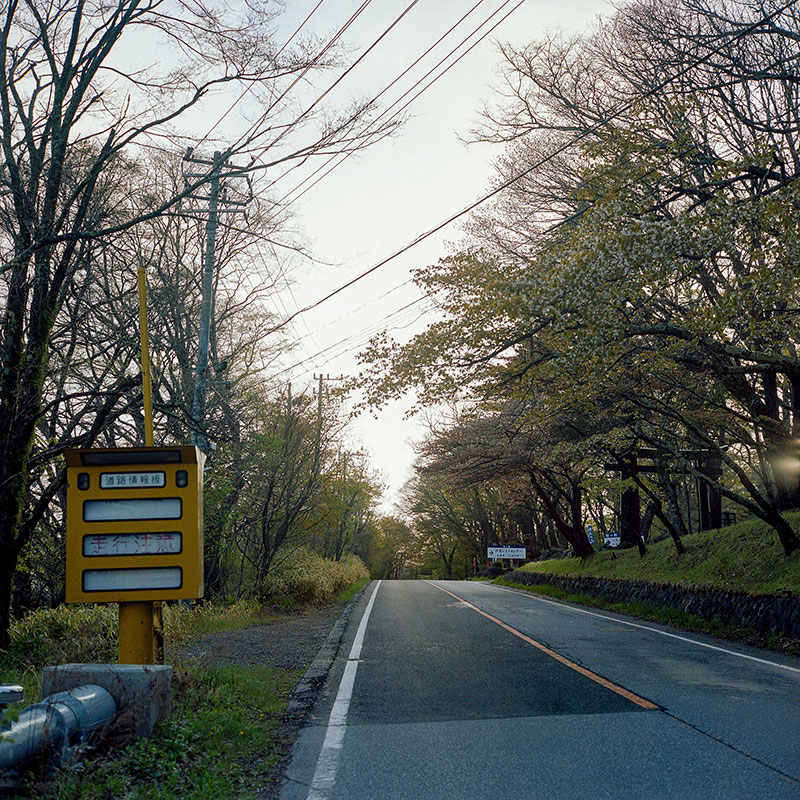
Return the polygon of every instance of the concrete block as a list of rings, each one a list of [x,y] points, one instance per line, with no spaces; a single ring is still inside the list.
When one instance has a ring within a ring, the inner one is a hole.
[[[169,717],[172,711],[172,694],[171,689],[172,667],[160,665],[95,664],[74,663],[45,667],[42,676],[42,697],[79,686],[89,684],[99,685],[110,693],[117,705],[117,717],[112,729],[122,734],[150,737],[157,722]]]

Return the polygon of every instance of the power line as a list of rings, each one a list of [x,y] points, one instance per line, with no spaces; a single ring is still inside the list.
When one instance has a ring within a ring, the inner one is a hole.
[[[504,0],[500,7],[494,11],[421,78],[417,81],[376,118],[371,121],[357,136],[366,138],[365,145],[384,132],[380,129],[376,129],[370,132],[370,128],[376,128],[378,121],[382,118],[466,42],[513,0]],[[518,0],[517,4],[488,30],[484,33],[439,74],[386,120],[382,125],[387,126],[397,117],[415,100],[476,46],[526,0]],[[423,58],[467,18],[485,0],[478,0],[456,23],[419,57],[396,77],[379,93],[368,102],[372,105],[403,77]],[[308,157],[321,141],[269,164],[256,167],[261,169],[296,158],[301,159],[271,183],[271,188],[303,165]],[[409,6],[381,37],[321,96],[314,101],[312,107],[319,103],[322,98],[347,75],[410,9]],[[355,151],[350,150],[345,153],[335,153],[311,175],[284,195],[279,204],[325,167],[333,160],[340,158],[340,164]],[[305,113],[286,125],[277,139],[261,149],[260,156],[283,138],[303,117],[311,109],[307,109]],[[290,203],[299,199],[295,196]],[[336,166],[327,170],[326,175]]]
[[[328,328],[338,324],[343,321],[345,317],[349,317],[373,306],[377,302],[389,296],[395,292],[407,286],[413,282],[413,278],[409,278],[367,302],[328,322],[316,329],[312,335],[318,335]],[[299,304],[295,301],[295,306],[299,309]]]
[[[250,82],[240,94],[239,96],[213,125],[202,138],[199,143],[205,141],[210,135],[224,120],[251,90],[256,82]],[[306,17],[284,43],[272,58],[274,63],[278,58],[312,17],[325,0],[319,0]]]
[[[325,295],[318,300],[303,307],[266,333],[267,335],[280,330],[297,317],[318,307],[376,271],[470,212],[526,176],[539,169],[589,136],[601,130],[633,107],[635,103],[662,90],[671,83],[707,61],[725,46],[753,32],[759,27],[795,4],[797,0],[790,1],[759,20],[726,39],[704,55],[635,98],[624,103],[615,111],[569,140],[519,173],[504,181],[487,193],[418,236],[412,241]]]
[[[273,186],[305,161],[323,141],[324,137],[315,143],[266,164],[254,165],[256,160],[279,142],[313,110],[380,42],[420,0],[413,0],[408,6],[359,58],[301,114],[291,122],[281,126],[282,130],[274,140],[260,148],[252,163],[244,171],[260,171],[293,159],[300,159],[299,163],[285,172],[272,182]],[[249,127],[227,151],[233,152],[252,134],[291,90],[312,68],[314,64],[328,51],[373,0],[365,0],[362,4],[309,64]],[[526,0],[518,0],[517,4],[489,30],[487,31],[451,64],[422,89],[387,120],[388,124],[471,50]],[[508,4],[511,0],[506,0],[431,70],[390,106],[389,110],[418,85]],[[484,0],[479,0],[448,32],[435,43],[433,48],[467,17]],[[421,59],[417,60],[380,93],[378,98],[412,68]],[[367,142],[382,132],[378,130],[368,134]],[[369,131],[369,126],[358,135],[363,136]],[[419,58],[425,57],[431,48]]]
[[[388,322],[394,317],[406,313],[419,303],[435,294],[437,290],[431,290],[423,296],[415,299],[390,314],[371,324],[354,334],[350,334],[342,339],[314,353],[312,359],[327,354],[332,350],[356,340],[359,347],[381,329],[385,329]],[[305,364],[301,361],[288,366],[273,374],[273,376],[283,374]],[[354,348],[346,348],[341,352],[332,357],[338,357]],[[423,309],[419,316],[409,324],[413,323],[430,309]],[[394,325],[392,329],[401,329]]]
[[[412,0],[409,4],[400,14],[378,37],[349,67],[292,122],[284,128],[278,137],[265,146],[253,157],[257,160],[268,150],[277,144],[297,125],[335,88],[348,76],[357,65],[361,63],[411,10],[420,0]],[[361,13],[372,0],[365,0],[357,12],[346,25],[341,32],[347,29],[357,15]],[[275,106],[274,102],[262,116],[261,120],[265,119],[270,110]],[[287,92],[297,83],[298,78],[288,87]],[[276,103],[286,95],[285,91]]]
[[[312,61],[267,108],[254,123],[250,125],[246,131],[241,134],[235,143],[228,148],[227,152],[233,152],[245,141],[252,132],[256,131],[261,123],[267,118],[269,114],[308,73],[324,54],[328,52],[373,0],[365,0],[319,52]],[[356,61],[321,95],[299,116],[291,122],[281,126],[282,130],[277,139],[267,145],[262,146],[259,152],[260,156],[282,139],[347,76],[410,10],[420,0],[414,0],[400,15]],[[375,97],[369,102],[372,104],[407,73],[412,68],[485,0],[479,0],[476,4],[431,47],[417,59]],[[262,170],[294,158],[301,158],[305,160],[312,152],[319,142],[268,164],[252,166],[242,171],[249,171]],[[212,132],[252,88],[255,83],[250,83],[233,103],[214,124],[201,141],[207,138]],[[308,21],[324,0],[320,0],[301,24],[273,57],[279,55]],[[494,12],[469,35],[468,39],[511,0],[505,0],[501,7]],[[149,147],[160,152],[171,154],[172,150],[166,147],[159,147],[149,144],[143,144],[142,147]],[[300,164],[288,170],[272,182],[272,186],[288,174]],[[430,71],[411,87],[400,99],[419,84],[419,82],[429,75]],[[410,104],[407,103],[389,119],[388,123]],[[475,46],[479,42],[475,42],[459,59]],[[374,125],[374,120],[361,135]],[[492,31],[491,30],[482,35],[481,40]],[[440,75],[431,82],[423,91],[429,87]],[[434,69],[442,63],[444,59],[438,63]],[[519,0],[519,6],[525,0]],[[391,105],[397,105],[398,99]],[[377,134],[373,131],[372,138]],[[420,92],[412,100],[419,96]],[[461,42],[460,47],[466,39]]]
[[[322,48],[310,62],[263,112],[256,121],[249,126],[229,149],[237,148],[244,142],[248,141],[250,136],[256,136],[259,127],[267,118],[271,112],[305,76],[309,73],[320,60],[335,44],[347,30],[370,4],[373,0],[364,0],[361,4],[346,22]],[[288,125],[289,129],[297,123],[299,119]]]
[[[371,103],[375,103],[404,77],[472,14],[485,0],[479,0],[467,12],[371,100]],[[365,133],[398,104],[448,58],[512,0],[505,0],[505,2],[474,29],[454,48],[381,113],[367,128],[363,133]],[[277,203],[283,203],[289,196],[297,191],[338,157],[338,163],[326,171],[320,178],[289,202],[294,202],[353,154],[351,150],[344,154],[335,154],[280,199]],[[425,91],[429,88],[462,58],[466,55],[506,18],[508,14],[485,33],[452,63],[411,99],[388,118],[387,123],[394,119]],[[520,0],[510,14],[526,0]],[[369,137],[374,139],[374,131]]]

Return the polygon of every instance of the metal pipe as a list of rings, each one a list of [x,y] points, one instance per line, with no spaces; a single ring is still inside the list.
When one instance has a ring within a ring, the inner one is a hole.
[[[0,717],[4,716],[6,706],[10,704],[22,701],[24,696],[24,688],[20,685],[0,685]]]
[[[27,707],[9,729],[3,731],[0,740],[0,771],[11,770],[34,760],[53,760],[59,763],[66,758],[71,748],[84,742],[89,734],[107,726],[116,716],[116,703],[108,691],[97,685],[85,685],[51,695],[39,703]]]

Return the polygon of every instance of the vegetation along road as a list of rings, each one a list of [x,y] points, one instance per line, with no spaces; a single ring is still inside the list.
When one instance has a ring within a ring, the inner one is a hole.
[[[800,798],[800,765],[797,758],[797,721],[800,717],[800,659],[657,626],[608,612],[591,610],[480,582],[377,581],[361,597],[317,705],[298,736],[281,800],[336,798],[586,798],[726,798]]]

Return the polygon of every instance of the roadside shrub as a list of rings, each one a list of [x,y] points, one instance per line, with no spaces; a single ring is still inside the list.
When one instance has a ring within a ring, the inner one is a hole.
[[[227,606],[209,603],[192,607],[172,605],[164,607],[165,634],[170,645],[179,644],[201,633],[230,629],[266,621],[269,615],[262,609],[262,605],[292,605],[296,603],[327,603],[360,580],[369,577],[366,567],[358,557],[350,554],[338,562],[325,559],[308,550],[300,549],[276,566],[262,586],[256,599],[243,599]],[[65,605],[52,609],[39,609],[11,625],[9,649],[0,652],[0,680],[26,683],[25,675],[30,675],[31,688],[43,666],[67,663],[113,663],[117,661],[118,613],[116,604],[100,605]],[[30,688],[26,688],[26,697],[31,695]]]
[[[31,667],[38,670],[47,665],[75,662],[116,662],[117,632],[117,605],[62,605],[54,609],[41,609],[30,613],[11,626],[9,649],[2,654],[2,659],[8,668],[21,667]]]
[[[368,576],[368,572],[363,562],[357,556],[349,554],[339,561],[325,559],[309,550],[303,548],[296,551],[272,570],[259,589],[258,593],[260,601],[266,604],[277,604],[288,599],[301,603],[326,603],[360,579]]]

